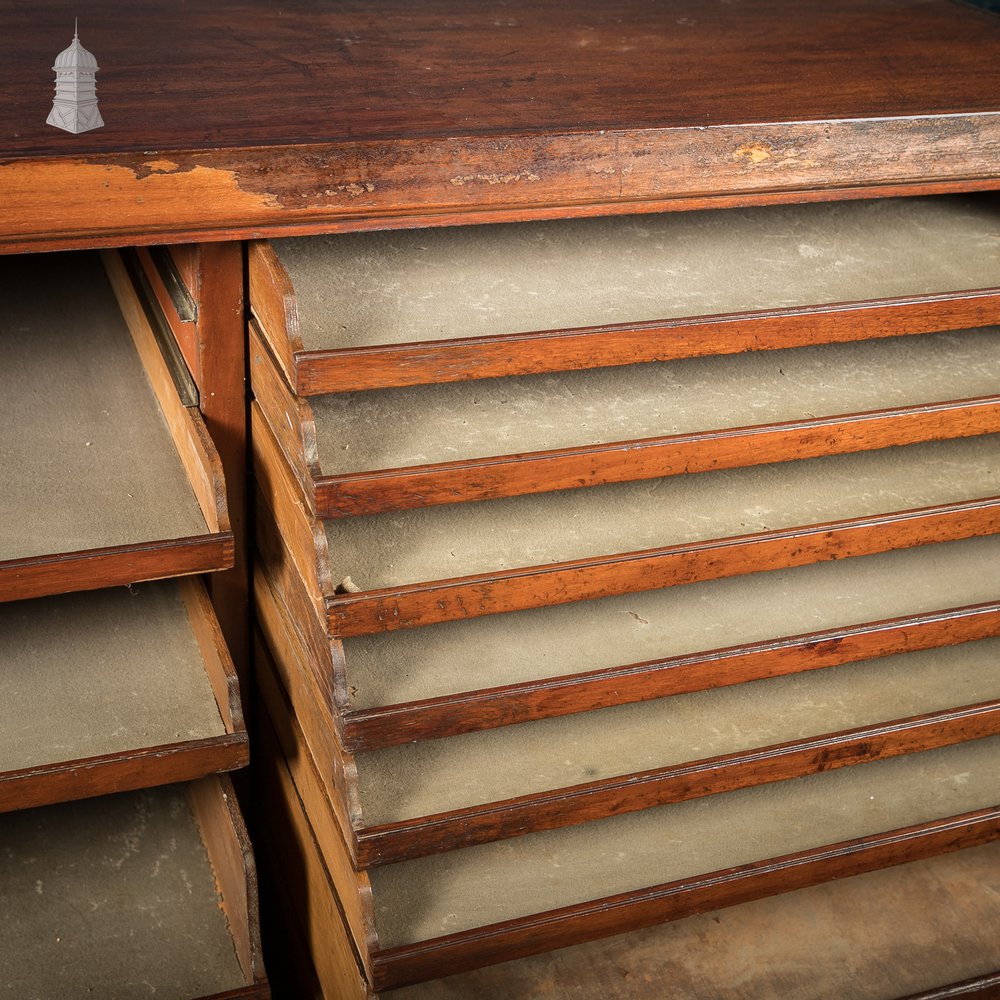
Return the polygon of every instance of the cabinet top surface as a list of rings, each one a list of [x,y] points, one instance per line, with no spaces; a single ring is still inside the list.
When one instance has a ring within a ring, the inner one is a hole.
[[[1000,17],[959,0],[481,0],[264,0],[91,1],[0,2],[0,37],[8,42],[0,74],[0,252],[150,242],[230,239],[391,226],[414,226],[866,196],[1000,188]],[[53,96],[55,57],[69,44],[77,12],[82,43],[96,58],[102,128],[74,135],[45,124]]]
[[[203,150],[348,141],[581,132],[980,113],[1000,110],[1000,18],[954,0],[572,0],[510,0],[500,3],[394,0],[288,0],[279,6],[260,0],[119,3],[97,0],[81,8],[65,0],[34,4],[6,3],[0,10],[0,36],[12,43],[0,65],[0,156],[53,158],[128,151]],[[80,39],[101,64],[96,83],[106,127],[78,136],[45,125],[53,90],[52,60],[69,43],[76,13],[80,12]]]

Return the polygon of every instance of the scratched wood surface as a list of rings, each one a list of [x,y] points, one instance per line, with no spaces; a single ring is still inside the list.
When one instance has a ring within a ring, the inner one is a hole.
[[[986,16],[941,0],[837,0],[833,3],[768,0],[734,6],[721,0],[627,0],[614,4],[583,0],[568,7],[557,0],[513,0],[501,8],[436,0],[415,7],[406,0],[347,0],[321,5],[301,0],[275,7],[264,0],[239,0],[224,6],[193,0],[182,9],[152,0],[126,5],[104,0],[88,4],[80,25],[81,40],[103,66],[98,79],[106,127],[75,140],[43,124],[52,92],[49,65],[70,40],[78,4],[49,0],[36,5],[5,5],[1,28],[13,40],[0,79],[11,96],[0,110],[0,132],[7,153],[18,155],[205,148],[399,137],[721,125],[742,122],[1000,111],[1000,69],[984,41],[1000,27]],[[264,100],[247,113],[247,91],[260,91]],[[718,87],[720,73],[741,83],[738,91]]]
[[[199,0],[180,8],[151,1],[125,6],[102,0],[87,7],[80,37],[102,65],[97,82],[105,128],[76,137],[44,125],[53,86],[52,60],[69,42],[76,8],[66,0],[0,10],[0,35],[16,40],[0,68],[0,185],[4,190],[0,237],[7,249],[242,235],[448,221],[463,212],[487,218],[621,211],[623,206],[788,199],[835,188],[839,197],[947,185],[1000,187],[1000,67],[994,57],[1000,18],[948,0],[762,0],[734,7],[723,0],[625,0],[617,4],[513,1],[500,11],[440,0],[425,4],[344,2],[320,7],[302,0],[278,8],[256,0],[218,6]]]

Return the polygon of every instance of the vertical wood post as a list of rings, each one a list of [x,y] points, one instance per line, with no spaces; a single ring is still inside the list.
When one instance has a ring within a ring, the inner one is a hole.
[[[247,528],[246,489],[247,425],[245,371],[244,255],[242,243],[225,242],[199,245],[196,257],[201,408],[208,428],[222,461],[227,489],[229,510],[235,542],[235,566],[229,571],[208,577],[209,592],[239,675],[246,704],[249,663]]]

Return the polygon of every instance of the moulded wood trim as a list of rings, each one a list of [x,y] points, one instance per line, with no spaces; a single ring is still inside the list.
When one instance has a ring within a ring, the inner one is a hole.
[[[246,732],[240,693],[239,678],[212,604],[201,580],[194,578],[188,578],[179,582],[180,593],[210,681],[212,685],[219,711],[227,732]]]
[[[329,708],[310,681],[310,672],[304,667],[286,633],[283,624],[276,620],[280,615],[276,601],[261,574],[255,573],[255,593],[259,614],[257,623],[260,642],[256,649],[258,689],[282,744],[291,746],[299,735],[297,752],[308,751],[354,864],[357,858],[355,830],[363,822],[355,759],[337,746]],[[294,718],[294,730],[287,721]]]
[[[233,537],[231,532],[226,532],[144,543],[30,557],[0,562],[0,601],[10,601],[84,590],[98,589],[163,578],[210,572],[231,567],[233,563]]]
[[[324,613],[316,609],[315,602],[298,567],[292,559],[283,534],[269,505],[258,490],[256,497],[256,519],[257,565],[261,567],[289,627],[288,634],[296,639],[303,651],[303,659],[314,671],[314,681],[333,703],[346,709],[351,701],[342,644],[328,634]]]
[[[503,135],[400,138],[169,151],[170,172],[157,172],[151,187],[148,154],[134,151],[71,156],[22,156],[1,162],[6,199],[0,210],[0,244],[5,252],[163,242],[252,239],[270,236],[485,221],[836,199],[999,188],[1000,113],[986,112],[853,119],[756,123]],[[510,183],[490,183],[496,177],[510,177]],[[753,159],[752,150],[764,150],[766,157]]]
[[[306,841],[315,844],[323,875],[321,889],[332,896],[349,932],[353,948],[366,975],[371,976],[370,956],[377,946],[372,888],[366,872],[355,870],[345,839],[345,833],[334,812],[327,789],[319,775],[296,719],[279,706],[262,701],[259,705],[261,731],[265,733],[262,756],[267,782],[273,786],[273,795],[286,813],[298,812],[302,823],[295,835],[300,844]],[[269,653],[259,633],[255,631],[255,652],[262,657]],[[272,695],[277,692],[273,685],[267,692]]]
[[[191,740],[67,761],[56,762],[0,773],[0,813],[56,803],[198,779],[210,774],[242,768],[250,761],[247,732],[239,731],[220,736]]]
[[[249,368],[254,399],[253,410],[258,411],[273,440],[268,442],[266,449],[256,449],[255,458],[258,469],[283,459],[284,470],[294,477],[301,495],[311,513],[316,513],[315,480],[322,477],[315,426],[311,405],[293,395],[281,376],[277,361],[255,320],[251,319],[249,325]],[[257,421],[253,420],[255,432]]]
[[[808,775],[991,736],[1000,732],[1000,701],[994,701],[892,721],[642,772],[617,776],[568,787],[357,830],[356,834],[358,862],[366,868],[618,815],[667,804]]]
[[[898,654],[957,644],[1000,635],[1000,601],[905,616],[638,663],[395,704],[343,712],[343,744],[348,751],[359,752],[591,710],[596,708],[675,695]]]
[[[773,569],[796,566],[993,533],[1000,530],[1000,498],[994,497],[760,533],[696,542],[656,549],[522,568],[326,597],[327,620],[332,635],[348,637],[527,608],[558,604]]]
[[[1000,324],[1000,288],[983,289],[826,304],[591,327],[354,348],[307,351],[297,346],[281,365],[298,395],[309,396],[327,393],[528,374],[697,357],[871,339]],[[263,322],[273,322],[262,306],[262,328],[271,346],[282,343],[278,334],[268,332]],[[279,357],[291,349],[291,341],[274,348]]]
[[[264,240],[253,240],[248,245],[248,284],[251,315],[251,329],[256,329],[271,351],[288,385],[296,386],[297,356],[303,349],[299,326],[297,302],[291,280],[270,243]]]
[[[979,845],[1000,837],[1000,808],[994,807],[800,852],[696,877],[612,896],[373,953],[374,989],[390,989],[632,930],[816,884]]]

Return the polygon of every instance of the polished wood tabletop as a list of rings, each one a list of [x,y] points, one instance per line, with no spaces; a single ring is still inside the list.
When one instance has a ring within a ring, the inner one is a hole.
[[[448,222],[457,216],[491,218],[686,207],[713,199],[770,200],[865,193],[876,187],[937,183],[994,186],[1000,171],[1000,17],[956,0],[510,0],[504,3],[391,0],[184,2],[89,3],[84,11],[68,0],[8,1],[0,8],[0,36],[9,42],[0,70],[0,236],[8,249],[164,238],[224,238],[274,232]],[[96,81],[105,128],[73,136],[45,124],[53,92],[52,60],[69,44],[76,14],[81,13],[80,39],[101,64]]]

